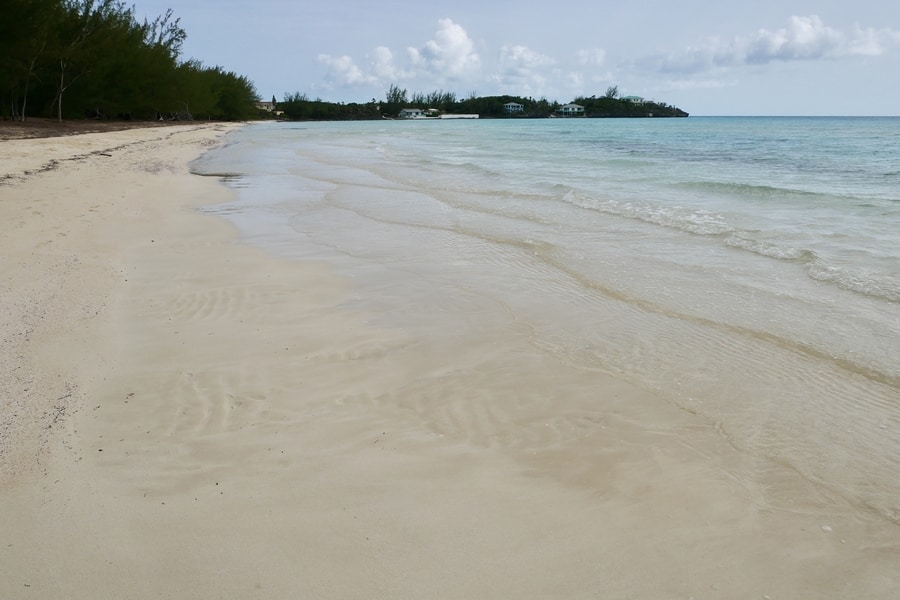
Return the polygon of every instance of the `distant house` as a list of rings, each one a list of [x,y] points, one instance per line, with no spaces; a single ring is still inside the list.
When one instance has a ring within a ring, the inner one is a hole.
[[[524,111],[524,105],[514,102],[509,102],[504,105],[504,111],[508,114],[520,113]]]
[[[585,110],[583,106],[576,104],[567,104],[562,106],[556,111],[560,116],[569,117],[584,116],[584,112]]]
[[[426,114],[422,109],[416,108],[405,108],[400,110],[399,117],[405,119],[415,119],[426,118]]]
[[[646,101],[643,97],[637,96],[626,96],[622,98],[622,99],[630,102],[634,104],[642,104]]]
[[[269,112],[273,112],[275,109],[275,103],[268,101],[260,101],[256,103],[256,107],[261,110]]]

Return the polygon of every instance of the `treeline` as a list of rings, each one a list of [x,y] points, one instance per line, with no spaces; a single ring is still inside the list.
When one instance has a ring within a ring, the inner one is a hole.
[[[460,101],[452,92],[437,91],[429,93],[415,93],[410,96],[406,90],[392,85],[387,92],[384,100],[380,101],[373,99],[366,103],[334,103],[318,99],[312,100],[306,94],[296,93],[286,95],[283,101],[277,103],[277,109],[286,120],[360,120],[390,118],[397,117],[403,108],[433,109],[445,114],[478,114],[483,118],[507,116],[503,105],[509,102],[518,102],[524,105],[525,109],[519,116],[540,117],[548,117],[559,104],[549,102],[545,99],[539,100],[510,96],[477,97],[473,95]]]
[[[391,85],[383,101],[372,100],[367,103],[331,103],[319,99],[311,100],[304,94],[289,94],[277,106],[283,117],[292,120],[349,120],[395,118],[403,108],[417,108],[431,111],[435,114],[477,114],[482,118],[545,118],[557,115],[562,105],[554,101],[507,95],[480,97],[473,94],[461,101],[453,93],[440,90],[427,94],[419,93],[408,94],[407,90]],[[618,97],[618,87],[610,87],[602,97],[578,97],[572,102],[584,106],[584,117],[687,117],[688,113],[667,104]],[[522,104],[522,110],[510,114],[505,106],[510,103]]]
[[[585,111],[585,116],[592,117],[687,117],[688,113],[674,106],[659,102],[620,97],[617,86],[610,86],[603,96],[579,97],[575,98],[573,103],[583,106]]]
[[[546,99],[534,99],[530,97],[522,97],[504,95],[500,96],[479,97],[471,96],[459,102],[459,113],[479,114],[481,118],[513,117],[518,118],[540,118],[549,117],[561,105],[557,102],[551,102]],[[523,105],[523,110],[514,114],[508,114],[505,107],[509,102]]]
[[[347,104],[328,102],[319,99],[311,100],[304,94],[297,93],[285,95],[284,101],[277,103],[277,110],[285,119],[294,120],[359,120],[378,119],[382,118],[378,103],[374,100],[366,104],[352,103]]]
[[[429,94],[415,93],[408,97],[407,91],[392,84],[387,92],[383,110],[387,116],[396,116],[402,108],[436,109],[443,113],[456,114],[477,114],[483,118],[504,117],[508,116],[504,105],[511,102],[522,104],[525,109],[517,116],[530,117],[547,117],[559,104],[543,99],[537,99],[506,95],[481,97],[471,93],[467,98],[460,100],[452,93],[439,90]]]
[[[187,35],[171,10],[153,20],[137,20],[135,9],[118,0],[4,0],[0,29],[0,111],[4,118],[23,120],[28,116],[64,118],[179,119],[245,119],[259,116],[256,91],[250,79],[219,67],[206,67],[197,60],[180,60],[182,45]]]

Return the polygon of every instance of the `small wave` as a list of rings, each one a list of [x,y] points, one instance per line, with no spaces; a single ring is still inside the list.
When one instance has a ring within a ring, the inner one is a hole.
[[[730,195],[749,196],[761,198],[770,198],[774,197],[783,198],[787,197],[808,198],[821,195],[812,191],[755,184],[715,181],[691,181],[676,184],[676,187],[692,190],[726,193]]]
[[[818,281],[836,285],[841,288],[858,294],[895,303],[900,303],[900,279],[883,274],[860,269],[846,269],[827,264],[823,261],[815,261],[808,266],[807,271],[810,277]]]
[[[603,200],[584,198],[570,190],[563,196],[563,200],[581,208],[598,211],[611,215],[635,219],[656,225],[680,230],[689,233],[708,236],[719,236],[731,232],[732,228],[723,216],[717,213],[680,206],[659,206],[638,202],[623,202],[609,199]]]
[[[687,233],[721,239],[726,246],[750,252],[767,258],[800,264],[812,279],[837,286],[845,290],[877,299],[900,303],[900,279],[891,275],[860,269],[844,268],[831,265],[812,249],[788,245],[760,238],[760,232],[738,230],[729,224],[724,217],[716,213],[677,206],[664,207],[632,202],[586,198],[571,189],[560,186],[558,190],[561,200],[581,208],[679,230]]]
[[[842,289],[858,294],[900,304],[900,281],[897,277],[882,273],[858,268],[846,268],[830,264],[813,250],[789,246],[781,246],[774,243],[733,235],[725,240],[726,245],[748,251],[769,258],[801,264],[811,279],[824,283],[835,285]]]
[[[814,251],[809,249],[786,246],[738,235],[731,235],[724,241],[727,246],[745,250],[769,258],[801,264],[811,279],[824,283],[835,285],[847,291],[877,299],[900,303],[900,280],[893,276],[862,269],[844,268],[829,264]]]
[[[807,249],[780,245],[766,241],[749,237],[746,232],[742,233],[737,232],[725,239],[725,244],[730,247],[748,251],[769,258],[780,260],[803,263],[812,263],[820,259],[814,251]]]

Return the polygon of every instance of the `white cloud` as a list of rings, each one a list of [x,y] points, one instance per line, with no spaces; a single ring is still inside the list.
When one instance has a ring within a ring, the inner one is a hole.
[[[538,80],[543,81],[544,77],[541,70],[554,65],[555,61],[549,57],[534,51],[523,45],[504,45],[500,51],[498,66],[497,80],[502,82],[521,83]]]
[[[380,81],[392,81],[403,78],[405,74],[395,66],[393,54],[388,47],[380,46],[374,49],[372,53],[367,56],[368,64],[373,76]]]
[[[872,56],[882,54],[889,48],[900,43],[900,32],[887,29],[862,28],[857,26],[848,31],[842,31],[825,25],[817,15],[790,17],[787,27],[774,30],[761,29],[753,34],[726,39],[713,38],[696,47],[690,47],[681,52],[653,56],[641,62],[645,65],[659,71],[689,73],[745,65],[758,65],[781,61],[836,59],[854,56]]]
[[[704,89],[719,89],[739,86],[739,82],[735,80],[707,79],[680,79],[668,80],[660,84],[659,88],[663,90],[674,90],[678,91]]]
[[[337,57],[326,54],[319,54],[318,61],[328,67],[328,72],[326,76],[326,81],[331,85],[350,86],[371,84],[378,80],[371,75],[364,72],[357,66],[352,58],[346,55]]]
[[[900,31],[885,28],[877,30],[872,28],[863,29],[857,24],[854,28],[850,37],[848,48],[850,53],[854,55],[871,56],[879,55],[889,51],[891,47],[900,45]]]
[[[500,60],[501,68],[506,69],[521,69],[529,71],[538,68],[549,66],[555,64],[555,60],[548,56],[541,54],[522,45],[505,45],[501,48],[500,55]]]
[[[585,85],[584,77],[580,72],[570,71],[563,76],[563,80],[569,89],[579,93],[583,93]]]
[[[426,42],[424,46],[418,49],[411,47],[407,49],[412,65],[416,68],[434,76],[439,80],[446,78],[458,78],[476,72],[480,66],[480,58],[474,50],[474,44],[465,29],[448,18],[439,20],[435,38]]]
[[[804,60],[835,57],[847,53],[845,35],[839,31],[824,25],[818,16],[801,17],[795,16],[790,18],[788,27],[772,31],[761,29],[747,41],[739,40],[732,46],[733,59],[737,62],[745,61],[749,63],[767,63],[776,60]]]
[[[579,64],[587,66],[601,66],[604,64],[606,56],[604,50],[599,48],[591,48],[589,49],[581,49],[576,53],[576,57]]]
[[[355,59],[350,56],[319,55],[318,61],[328,68],[323,83],[326,88],[374,87],[395,84],[413,85],[424,89],[430,86],[465,85],[474,88],[487,85],[493,92],[536,96],[560,93],[583,93],[589,71],[593,83],[599,75],[595,70],[606,62],[606,52],[599,48],[585,48],[576,53],[574,59],[562,63],[555,58],[520,44],[502,45],[489,61],[483,61],[475,49],[475,44],[463,26],[448,18],[439,20],[433,37],[418,47],[408,47],[405,55],[397,55],[387,46],[378,46],[364,56]],[[563,64],[575,70],[562,70]]]
[[[474,44],[464,29],[449,19],[443,19],[438,22],[438,28],[433,39],[426,42],[421,49],[408,48],[409,64],[405,67],[399,66],[392,51],[387,46],[379,46],[368,53],[361,67],[350,55],[336,56],[321,53],[317,60],[328,67],[325,77],[326,87],[342,87],[384,85],[418,76],[422,79],[440,81],[449,78],[459,78],[476,72],[480,66],[480,58],[474,51]]]
[[[545,89],[556,62],[553,58],[535,51],[523,45],[504,45],[500,49],[495,70],[489,77],[498,92],[523,95],[542,93]]]

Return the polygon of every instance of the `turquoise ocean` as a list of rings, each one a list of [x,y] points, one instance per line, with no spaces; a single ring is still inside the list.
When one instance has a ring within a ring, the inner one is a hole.
[[[227,144],[194,163],[195,173],[220,176],[235,192],[232,202],[204,209],[232,221],[245,240],[281,257],[328,264],[350,286],[345,308],[368,314],[373,321],[439,345],[486,326],[494,314],[518,323],[523,342],[566,364],[627,380],[714,427],[736,448],[757,460],[776,461],[870,513],[900,524],[900,118],[691,117],[684,119],[441,120],[251,124],[230,134]]]

